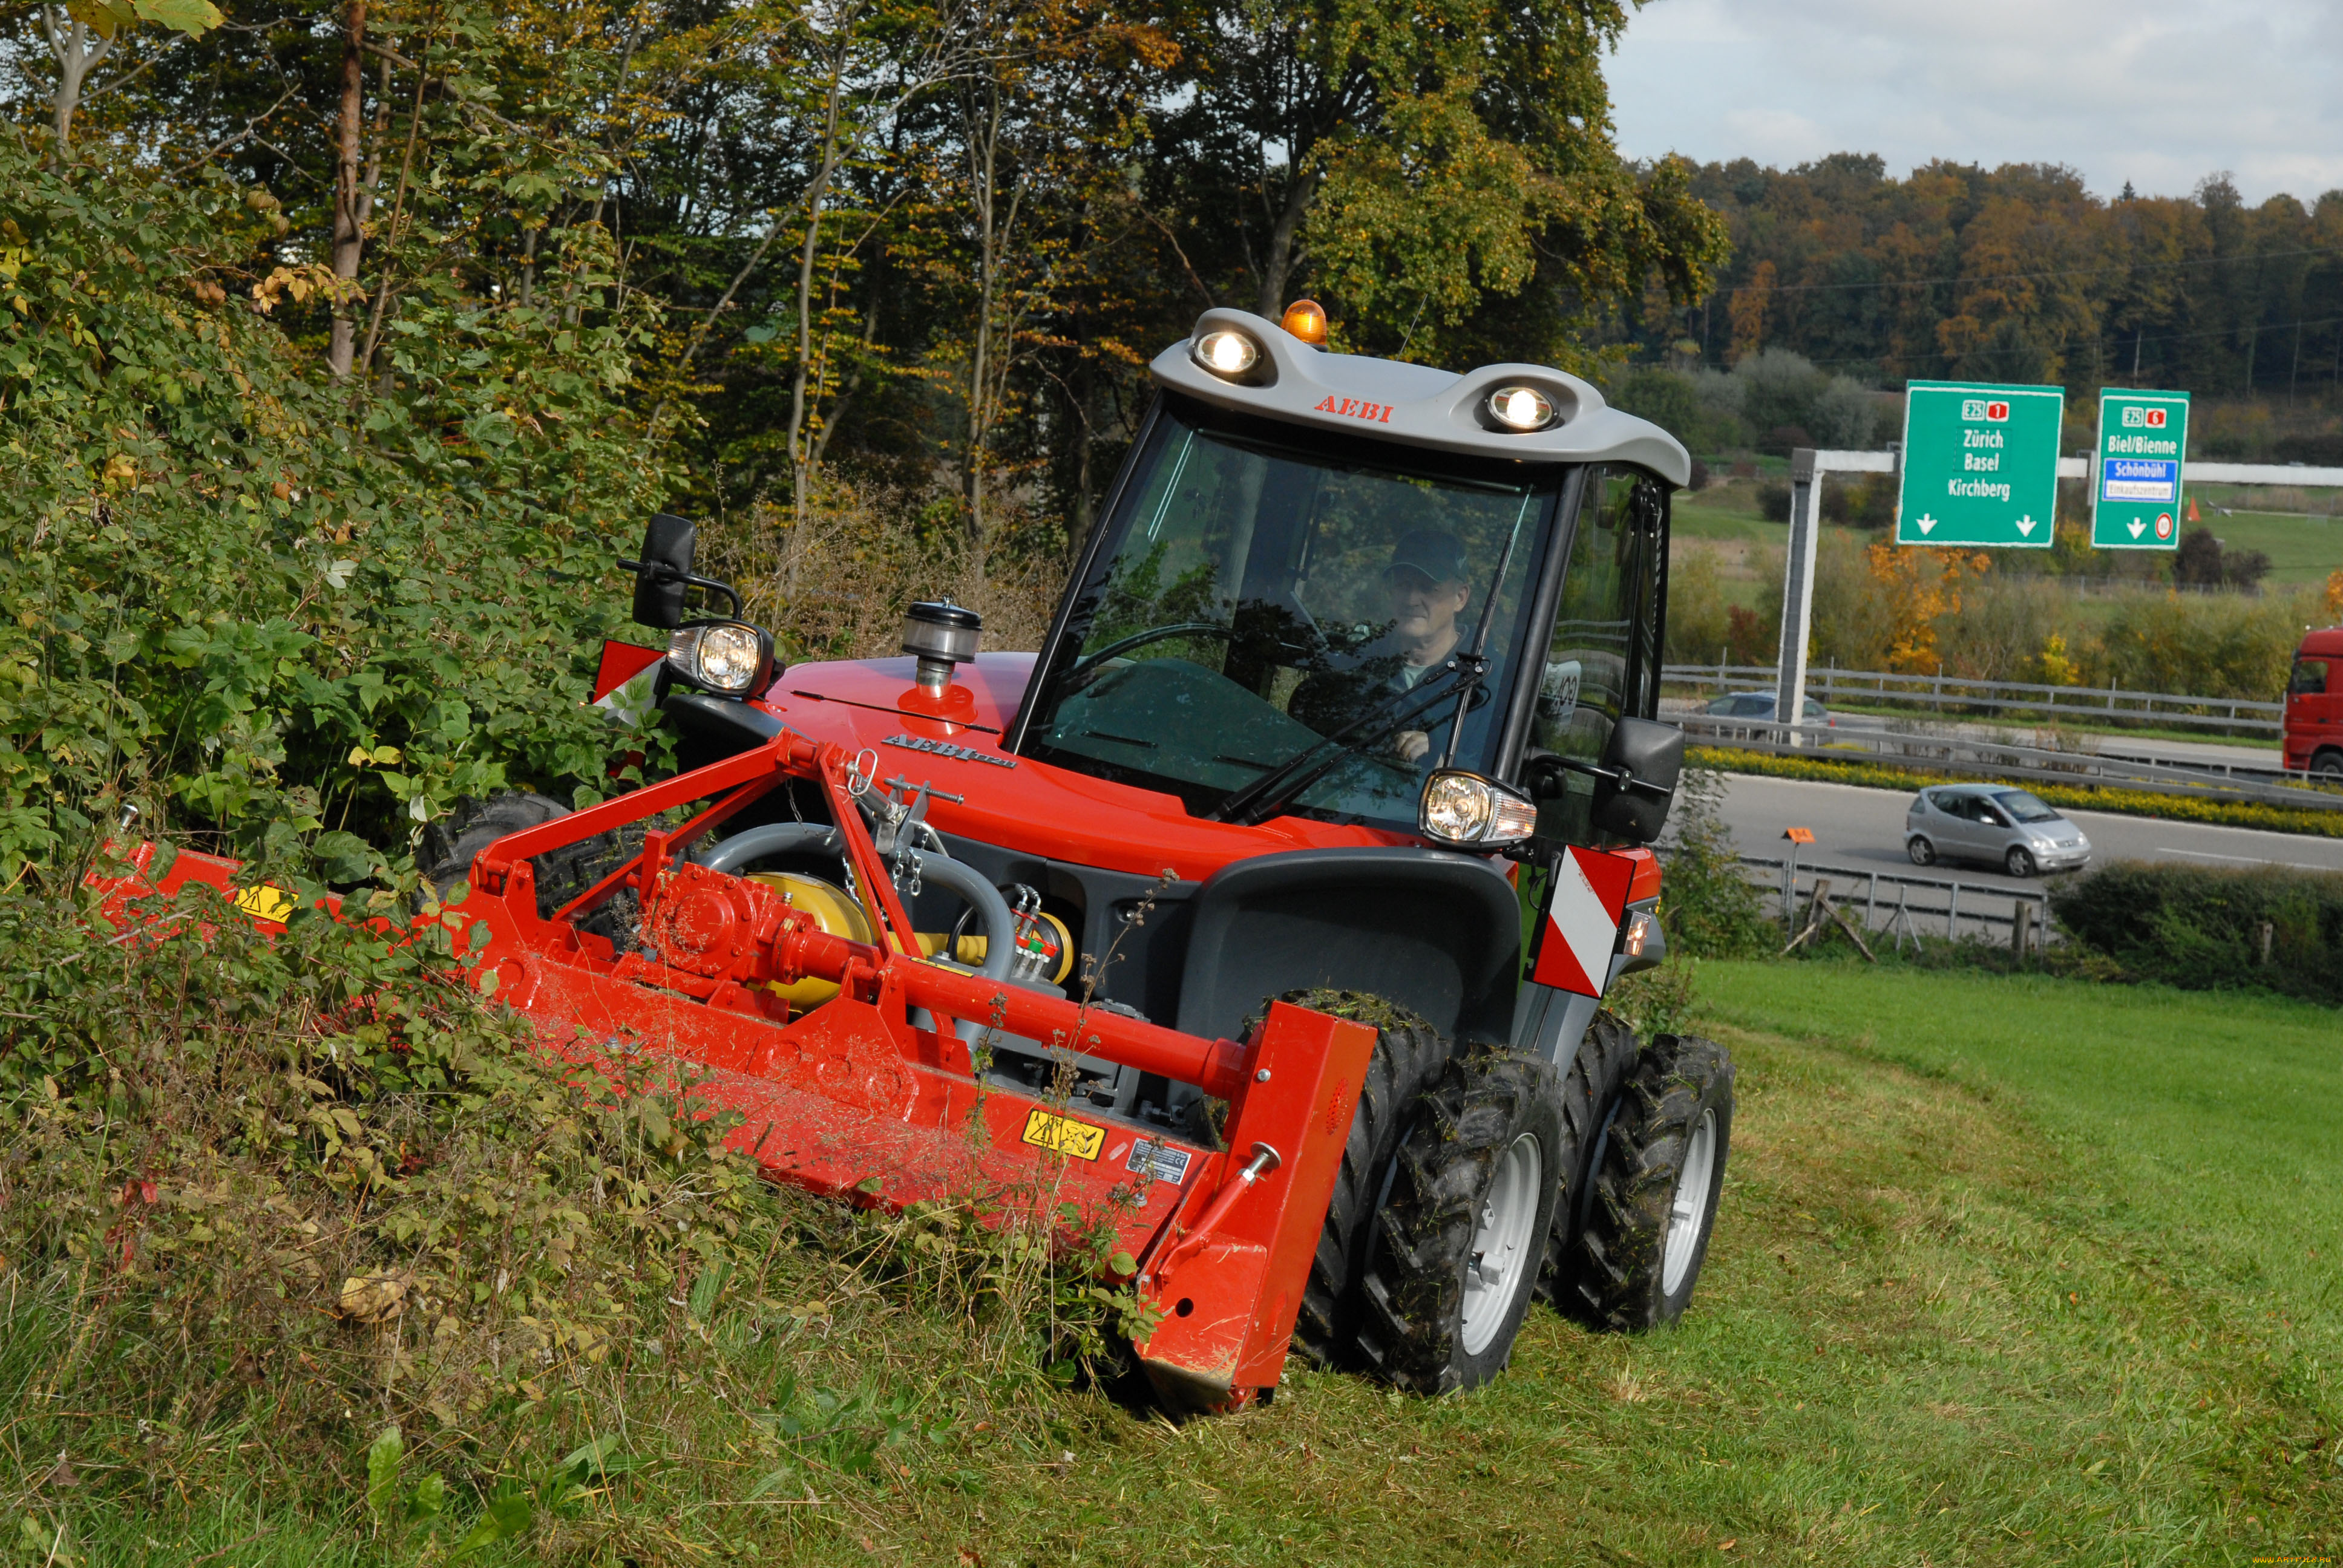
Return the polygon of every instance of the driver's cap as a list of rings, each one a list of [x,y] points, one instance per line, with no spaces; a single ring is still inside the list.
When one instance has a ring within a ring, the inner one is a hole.
[[[1442,530],[1423,529],[1411,532],[1399,540],[1384,575],[1404,569],[1414,569],[1435,584],[1465,581],[1470,576],[1463,548],[1454,536]]]

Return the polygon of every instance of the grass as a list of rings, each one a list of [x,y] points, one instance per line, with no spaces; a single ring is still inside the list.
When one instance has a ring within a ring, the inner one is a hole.
[[[1736,1052],[1741,1093],[1723,1221],[1694,1310],[1676,1329],[1634,1341],[1589,1335],[1539,1310],[1505,1378],[1473,1395],[1420,1402],[1346,1376],[1300,1371],[1268,1408],[1180,1426],[992,1364],[998,1342],[959,1305],[838,1241],[856,1229],[810,1208],[761,1282],[624,1372],[623,1465],[587,1486],[508,1559],[498,1547],[468,1561],[1024,1563],[2223,1563],[2343,1549],[2343,1294],[2333,1263],[2343,1252],[2343,1035],[2331,1010],[2268,1000],[1820,962],[1701,964],[1705,1027]],[[18,1405],[7,1485],[0,1553],[39,1564],[32,1535],[65,1523],[75,1563],[213,1562],[247,1567],[447,1560],[446,1544],[394,1553],[370,1530],[276,1503],[282,1479],[256,1474],[179,1500],[77,1448],[78,1483],[54,1485],[55,1447],[30,1442]],[[12,1389],[43,1353],[13,1314],[4,1360]],[[235,1432],[178,1437],[225,1445],[232,1474]],[[373,1433],[362,1411],[350,1422],[353,1454]]]
[[[2258,550],[2268,556],[2272,568],[2266,581],[2274,586],[2322,585],[2332,572],[2343,568],[2343,520],[2333,517],[2302,517],[2238,511],[2225,515],[2210,509],[2207,502],[2202,525],[2210,528],[2228,550]]]

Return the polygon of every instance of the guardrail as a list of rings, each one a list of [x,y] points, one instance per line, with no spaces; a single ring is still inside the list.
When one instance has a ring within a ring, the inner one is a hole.
[[[1916,770],[1950,771],[2026,782],[2114,786],[2149,793],[2258,802],[2313,809],[2343,810],[2343,793],[2308,785],[2237,779],[2209,779],[2202,769],[2124,757],[2056,750],[2006,742],[1773,721],[1694,713],[1674,718],[1688,738],[1765,755],[1794,756],[1820,760],[1859,760]]]
[[[1807,693],[1826,703],[1852,699],[1944,709],[2020,710],[2096,719],[2152,719],[2157,723],[2276,734],[2282,732],[2283,703],[2177,694],[1965,678],[1960,677],[1827,668],[1807,672]],[[1778,676],[1775,667],[1672,664],[1663,667],[1664,682],[1726,692],[1740,690],[1774,692]]]
[[[1936,934],[1938,921],[1946,940],[1960,940],[1963,934],[1991,937],[1999,931],[2016,940],[2017,905],[2034,906],[2026,923],[2036,942],[2062,940],[2050,921],[2048,891],[1857,868],[1801,863],[1793,859],[1742,855],[1741,866],[1776,902],[1775,915],[1787,926],[1795,920],[1802,894],[1810,898],[1818,881],[1829,884],[1843,912],[1859,915],[1865,933],[1895,934],[1901,940]],[[2010,913],[1995,913],[1987,900],[2008,900]],[[1912,902],[1916,889],[1925,895],[1942,895],[1940,901]],[[1892,895],[1893,904],[1882,905],[1883,887]],[[1962,910],[1963,891],[1970,894],[1970,909]]]

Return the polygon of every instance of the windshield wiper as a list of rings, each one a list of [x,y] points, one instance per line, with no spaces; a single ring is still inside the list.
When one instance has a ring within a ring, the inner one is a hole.
[[[1393,712],[1390,700],[1302,751],[1282,767],[1230,796],[1210,815],[1215,819],[1251,825],[1266,819],[1349,756],[1375,742],[1451,696],[1460,699],[1440,766],[1453,766],[1465,716],[1490,664],[1483,650],[1496,612],[1496,596],[1502,588],[1519,536],[1519,525],[1508,537],[1486,590],[1470,648],[1453,653],[1442,670],[1459,676],[1453,685],[1433,691],[1394,694],[1394,699],[1414,697]]]
[[[1209,816],[1212,819],[1252,825],[1266,819],[1349,756],[1357,754],[1446,699],[1471,691],[1478,678],[1468,675],[1465,679],[1433,689],[1394,694],[1386,701],[1306,749],[1273,770],[1229,796]],[[1457,655],[1439,674],[1455,673],[1474,655]],[[1430,686],[1440,678],[1436,674],[1423,683]]]

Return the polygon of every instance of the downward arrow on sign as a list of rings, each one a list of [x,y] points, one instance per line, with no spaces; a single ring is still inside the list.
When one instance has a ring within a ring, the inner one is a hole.
[[[1925,536],[1932,531],[1937,520],[1925,514],[1919,518],[1916,519],[1916,525]]]
[[[2023,537],[2030,536],[2031,528],[2036,525],[2036,521],[2028,516],[2016,520],[2016,525]]]
[[[2135,519],[2127,525],[2130,535],[2135,538],[2140,538],[2146,527],[2145,521]]]

